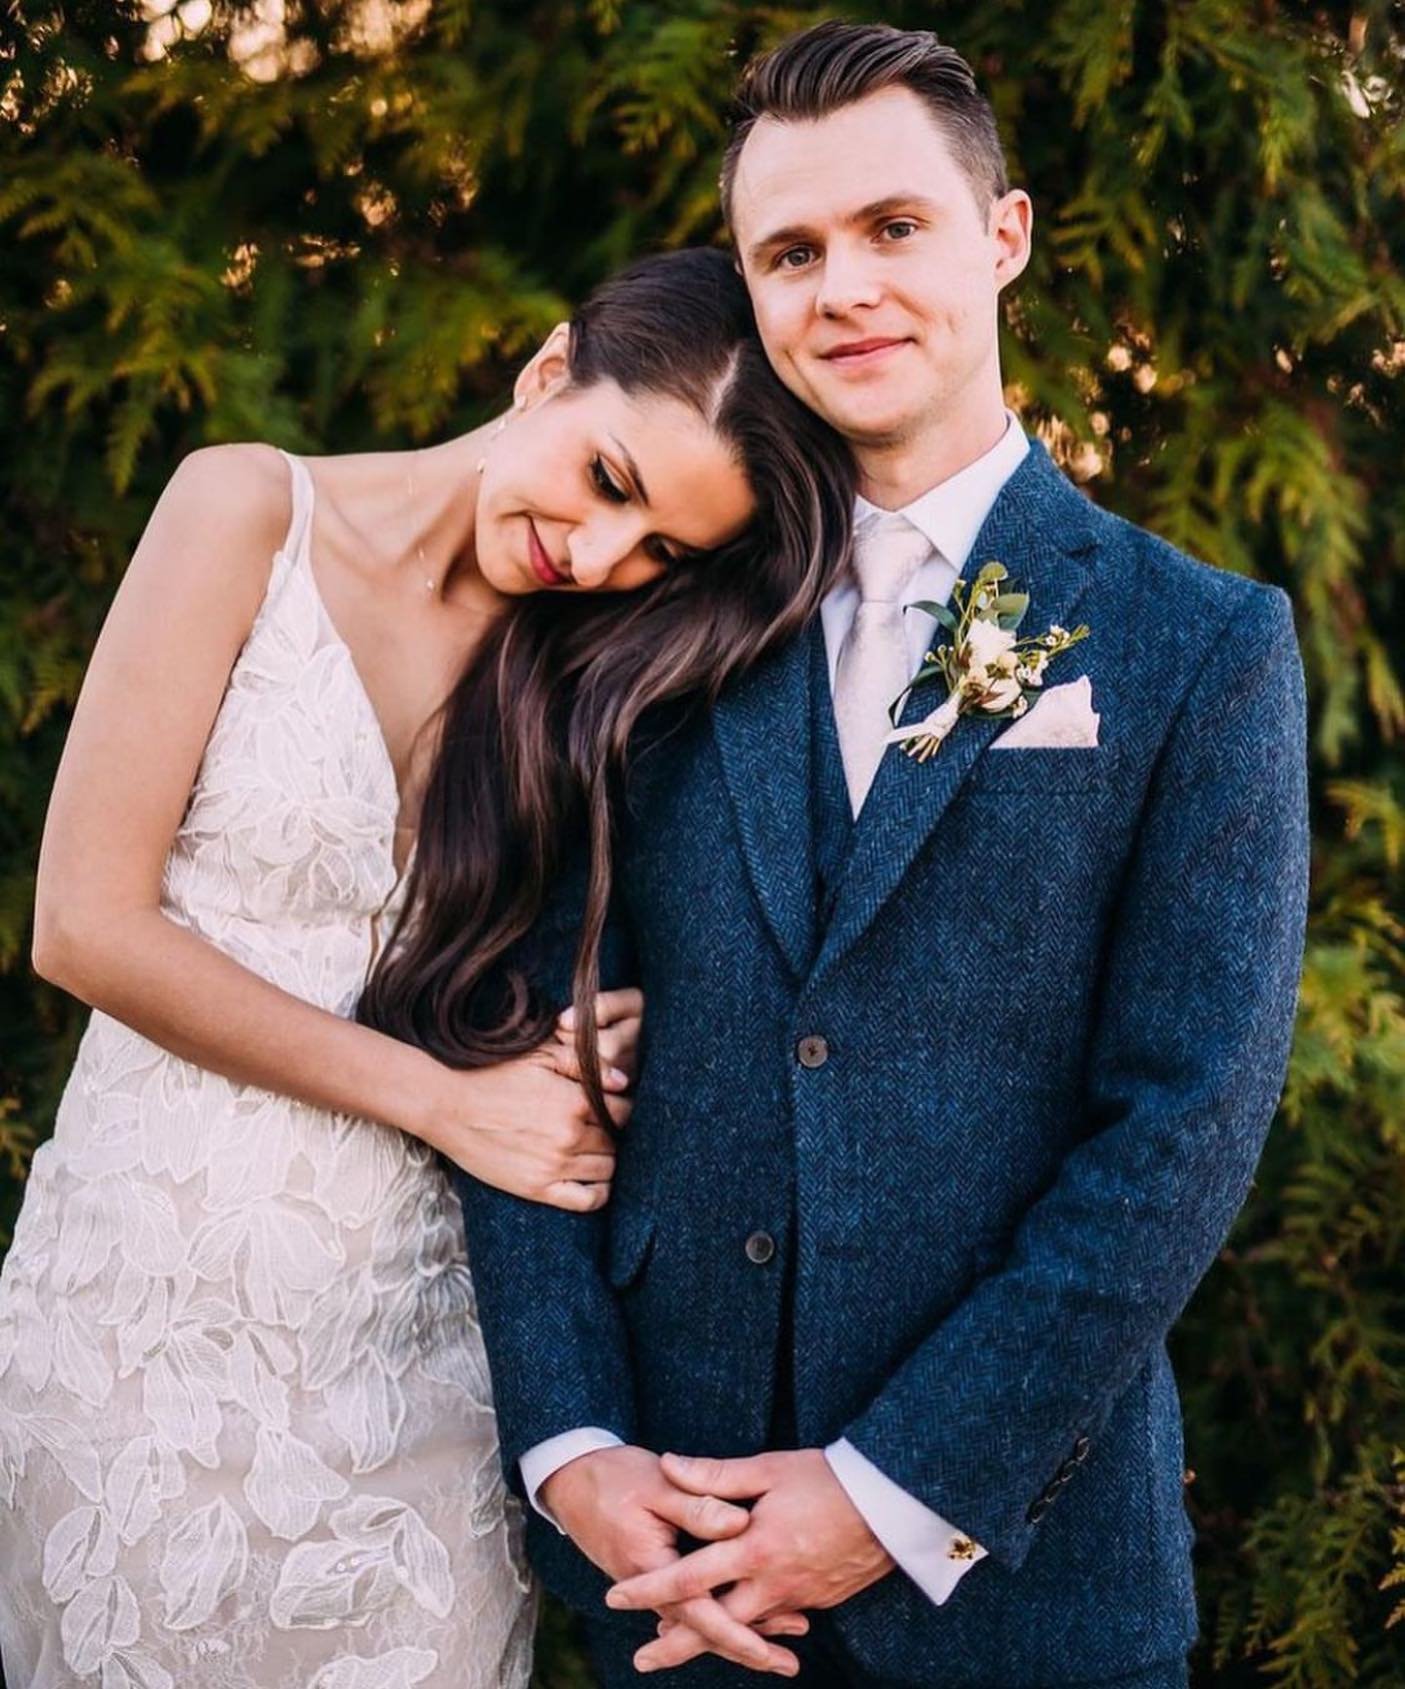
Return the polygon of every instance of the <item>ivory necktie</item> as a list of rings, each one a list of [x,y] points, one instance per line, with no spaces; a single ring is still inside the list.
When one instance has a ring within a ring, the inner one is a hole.
[[[853,814],[858,815],[885,749],[883,742],[892,725],[887,709],[910,682],[912,672],[904,626],[903,598],[917,569],[933,553],[930,541],[901,514],[888,512],[869,517],[855,534],[852,566],[861,597],[854,619],[841,645],[835,672],[834,705],[839,740]]]

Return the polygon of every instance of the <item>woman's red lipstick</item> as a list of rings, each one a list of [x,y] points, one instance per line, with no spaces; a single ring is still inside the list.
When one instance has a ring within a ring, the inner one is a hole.
[[[534,572],[543,585],[554,586],[569,584],[570,576],[563,573],[556,568],[540,541],[531,518],[527,516],[526,523],[528,532],[529,552],[530,561]]]

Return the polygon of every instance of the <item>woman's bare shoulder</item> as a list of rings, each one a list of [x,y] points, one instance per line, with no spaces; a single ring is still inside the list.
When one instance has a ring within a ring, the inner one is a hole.
[[[290,469],[278,449],[256,441],[205,446],[192,451],[180,462],[162,494],[161,505],[183,523],[204,529],[209,539],[216,540],[229,536],[244,542],[266,541],[270,553],[281,543],[289,525],[292,501]]]
[[[128,575],[179,592],[211,593],[227,598],[241,619],[248,617],[265,589],[275,553],[285,541],[291,517],[292,497],[290,467],[275,447],[257,443],[228,443],[198,448],[180,462],[165,487],[143,534]]]

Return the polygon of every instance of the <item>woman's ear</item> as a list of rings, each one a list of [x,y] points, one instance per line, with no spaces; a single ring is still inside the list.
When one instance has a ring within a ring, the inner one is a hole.
[[[520,372],[513,387],[516,406],[526,408],[560,388],[569,377],[569,324],[563,322],[556,325],[535,354]]]

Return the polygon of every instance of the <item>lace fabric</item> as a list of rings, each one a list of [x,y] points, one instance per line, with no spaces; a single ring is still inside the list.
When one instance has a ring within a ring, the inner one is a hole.
[[[178,1689],[519,1689],[529,1678],[536,1595],[522,1556],[522,1513],[501,1478],[489,1379],[456,1202],[432,1151],[406,1134],[233,1082],[182,1060],[98,1011],[85,1032],[51,1140],[38,1151],[0,1286],[0,1649],[13,1685]],[[347,1016],[403,892],[392,858],[399,803],[394,771],[370,700],[319,596],[308,555],[313,486],[304,465],[293,458],[294,516],[258,615],[231,674],[163,880],[163,911],[292,994]]]

